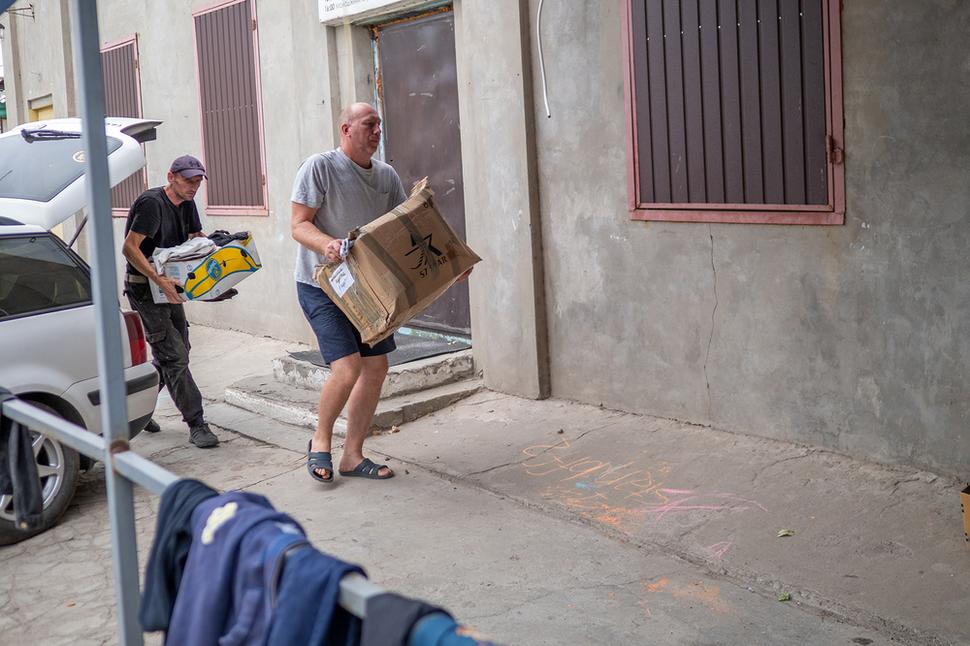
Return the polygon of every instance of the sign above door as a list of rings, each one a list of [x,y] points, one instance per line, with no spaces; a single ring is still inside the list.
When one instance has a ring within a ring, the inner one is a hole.
[[[380,14],[396,13],[430,4],[426,0],[318,0],[320,22],[331,26],[360,20]]]

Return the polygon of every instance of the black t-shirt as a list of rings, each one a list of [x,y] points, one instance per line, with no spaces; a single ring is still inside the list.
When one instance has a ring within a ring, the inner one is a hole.
[[[165,193],[163,186],[146,190],[135,201],[129,210],[125,227],[125,237],[130,230],[145,236],[140,246],[140,250],[149,260],[156,248],[167,248],[179,245],[187,241],[190,234],[201,232],[201,224],[199,214],[194,201],[183,201],[177,208]],[[128,273],[140,274],[131,264],[127,263]]]

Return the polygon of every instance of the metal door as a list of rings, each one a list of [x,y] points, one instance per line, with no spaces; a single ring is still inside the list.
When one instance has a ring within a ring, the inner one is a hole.
[[[465,227],[454,32],[454,13],[449,9],[376,26],[373,30],[377,53],[379,103],[383,119],[385,160],[395,168],[408,192],[415,181],[428,176],[435,193],[440,211],[459,235],[464,239]],[[470,333],[469,301],[467,282],[455,285],[414,321],[414,325],[447,332]]]

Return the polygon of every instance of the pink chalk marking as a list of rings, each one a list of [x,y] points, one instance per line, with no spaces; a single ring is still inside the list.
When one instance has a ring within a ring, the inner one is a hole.
[[[707,547],[706,549],[711,552],[714,558],[720,560],[733,545],[733,541],[723,541]]]
[[[754,500],[743,498],[734,494],[728,493],[722,493],[718,494],[714,494],[715,497],[723,497],[732,498],[738,501],[754,505],[761,509],[762,511],[767,512],[767,508],[762,505]]]
[[[755,501],[740,498],[732,494],[713,494],[712,497],[719,498],[730,498],[734,502],[723,504],[687,504],[688,502],[699,499],[703,500],[705,496],[689,496],[661,505],[648,506],[647,511],[656,515],[656,520],[662,520],[669,512],[700,511],[721,511],[739,507],[739,505],[748,504],[754,505],[767,512],[766,508]]]

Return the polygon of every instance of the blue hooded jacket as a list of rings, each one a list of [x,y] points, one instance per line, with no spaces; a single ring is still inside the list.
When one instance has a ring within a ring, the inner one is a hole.
[[[265,644],[272,618],[273,575],[278,572],[288,548],[306,542],[304,530],[291,517],[275,510],[264,496],[243,492],[229,492],[199,503],[192,515],[192,543],[179,587],[165,643],[180,646],[232,646],[244,644]]]

